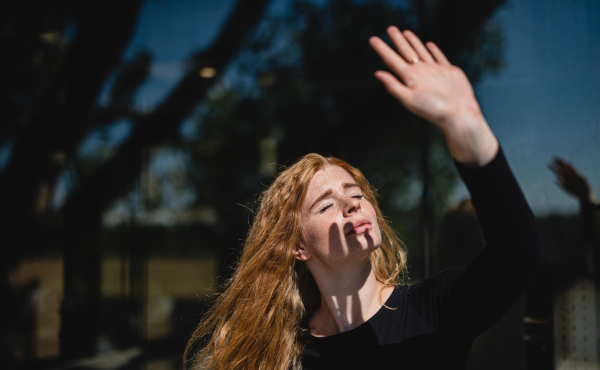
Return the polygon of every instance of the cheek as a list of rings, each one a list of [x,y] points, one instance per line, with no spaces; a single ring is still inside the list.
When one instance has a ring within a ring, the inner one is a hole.
[[[373,206],[369,203],[368,204],[369,212],[370,212],[373,222],[373,228],[371,229],[369,234],[371,235],[375,242],[377,248],[378,247],[380,246],[382,240],[381,231],[377,220],[377,216]]]
[[[382,238],[381,231],[378,224],[376,223],[374,228],[373,229],[373,236],[375,240],[376,238],[376,247],[379,247],[381,244]]]
[[[313,262],[320,261],[323,265],[332,266],[338,265],[348,258],[350,254],[350,247],[344,237],[341,226],[333,220],[327,220],[329,221],[316,223],[312,225],[307,225],[303,228],[304,246],[312,255]]]
[[[342,249],[344,244],[342,231],[337,223],[333,222],[328,223],[320,223],[308,226],[305,230],[304,237],[305,235],[306,245],[307,249],[312,253],[318,255],[327,256],[333,254]]]

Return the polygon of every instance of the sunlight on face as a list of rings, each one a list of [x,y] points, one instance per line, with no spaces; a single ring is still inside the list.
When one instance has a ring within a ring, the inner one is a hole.
[[[374,208],[364,197],[361,189],[349,173],[341,167],[329,165],[316,172],[308,187],[306,197],[302,205],[301,224],[303,239],[300,243],[307,253],[306,260],[313,258],[328,266],[335,266],[367,257],[374,250],[381,245],[381,235]]]

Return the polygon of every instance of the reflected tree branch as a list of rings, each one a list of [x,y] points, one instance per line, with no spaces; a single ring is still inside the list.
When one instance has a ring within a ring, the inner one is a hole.
[[[139,120],[130,138],[121,145],[114,157],[104,164],[86,181],[70,195],[63,208],[66,213],[77,212],[85,199],[86,206],[96,210],[92,213],[84,212],[94,218],[93,213],[100,212],[106,209],[117,199],[126,195],[137,180],[141,169],[138,162],[130,159],[139,155],[140,150],[163,144],[177,138],[180,123],[191,114],[197,105],[206,95],[208,89],[214,85],[215,79],[199,78],[199,71],[205,67],[214,68],[218,71],[223,71],[242,46],[248,34],[261,18],[269,0],[240,0],[237,4],[222,32],[212,46],[205,52],[200,54],[194,59],[188,72],[179,84],[167,98],[151,113]],[[79,222],[85,222],[82,218]]]
[[[5,169],[0,175],[0,201],[4,214],[13,219],[17,214],[28,219],[34,214],[35,204],[41,183],[54,184],[58,175],[62,169],[62,163],[55,161],[56,153],[68,154],[73,152],[87,130],[85,124],[93,111],[99,94],[108,76],[117,64],[135,28],[137,16],[142,0],[122,2],[85,2],[75,8],[79,16],[74,39],[71,43],[66,60],[35,108],[35,112],[30,123],[16,138],[11,158]]]

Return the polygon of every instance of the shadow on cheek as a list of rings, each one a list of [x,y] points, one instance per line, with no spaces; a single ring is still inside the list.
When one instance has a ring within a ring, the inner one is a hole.
[[[329,226],[329,240],[328,253],[330,256],[338,251],[343,256],[348,256],[350,251],[351,245],[348,245],[348,248],[344,248],[345,243],[343,239],[345,235],[342,235],[338,226],[335,223]],[[373,228],[371,230],[363,234],[367,242],[367,248],[372,250],[375,246],[375,241],[372,236]]]
[[[343,246],[342,236],[337,225],[335,223],[330,225],[329,232],[329,254],[332,254],[333,250],[336,249],[341,249],[339,250],[345,253],[343,254],[347,254],[347,251],[343,251],[341,247]]]
[[[365,233],[365,237],[367,241],[367,244],[370,250],[372,248],[375,246],[375,243],[370,233]],[[372,231],[373,229],[369,230]]]

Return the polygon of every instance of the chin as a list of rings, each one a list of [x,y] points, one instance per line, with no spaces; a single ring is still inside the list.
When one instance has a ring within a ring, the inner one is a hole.
[[[379,232],[371,232],[374,230],[369,230],[369,232],[357,235],[356,238],[360,246],[357,246],[357,248],[365,252],[370,253],[374,251],[380,247],[381,243],[381,236]]]

